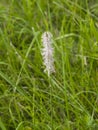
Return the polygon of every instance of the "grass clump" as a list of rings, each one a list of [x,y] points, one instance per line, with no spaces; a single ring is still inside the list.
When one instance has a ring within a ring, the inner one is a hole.
[[[98,129],[98,72],[98,17],[97,0],[93,1],[81,0],[83,1],[76,0],[72,2],[71,0],[44,0],[46,1],[38,0],[22,0],[18,1],[12,0],[1,0],[0,3],[0,129],[3,130],[94,130]],[[53,36],[54,59],[55,73],[51,74],[50,76],[44,73],[45,66],[43,64],[43,60],[41,54],[42,43],[41,42],[41,36],[45,31],[49,31]]]

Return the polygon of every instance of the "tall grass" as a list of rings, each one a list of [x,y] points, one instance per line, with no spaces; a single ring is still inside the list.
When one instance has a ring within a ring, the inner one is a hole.
[[[69,0],[5,0],[1,0],[0,3],[0,129],[3,130],[98,130],[98,4],[97,0],[93,1],[81,0],[83,1],[77,0],[73,1]],[[49,31],[53,34],[53,38],[55,69],[55,73],[51,74],[50,77],[44,72],[45,67],[43,64],[43,60],[41,54],[42,43],[41,42],[41,36],[45,31]]]

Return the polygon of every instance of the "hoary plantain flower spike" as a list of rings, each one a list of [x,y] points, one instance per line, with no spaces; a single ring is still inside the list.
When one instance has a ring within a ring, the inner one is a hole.
[[[49,73],[48,74],[48,76],[52,73],[56,72],[55,71],[54,67],[54,63],[53,52],[54,50],[52,46],[53,42],[53,35],[49,32],[44,32],[42,36],[42,41],[43,45],[42,52],[43,60],[43,64],[44,64],[46,68],[45,67],[45,72]]]

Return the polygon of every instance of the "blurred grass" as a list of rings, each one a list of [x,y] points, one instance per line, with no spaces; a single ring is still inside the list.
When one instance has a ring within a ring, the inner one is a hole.
[[[0,3],[0,101],[0,129],[3,130],[98,130],[98,63],[98,8],[98,4],[97,0],[93,1],[82,0],[82,1],[77,0],[73,1],[69,0],[44,0],[46,1],[38,0],[19,0],[21,1],[13,0],[1,0]],[[53,34],[54,38],[55,62],[56,73],[52,75],[49,82],[48,76],[44,72],[44,67],[42,62],[41,51],[41,36],[43,32],[48,30]],[[52,87],[52,91],[50,91],[50,86]]]

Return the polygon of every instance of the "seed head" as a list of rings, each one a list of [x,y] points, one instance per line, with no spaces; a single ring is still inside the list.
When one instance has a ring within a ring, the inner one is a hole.
[[[42,36],[42,41],[43,45],[42,52],[43,60],[43,64],[44,64],[46,68],[45,67],[45,72],[49,73],[48,74],[48,77],[51,73],[55,72],[54,66],[54,62],[53,53],[54,50],[52,46],[53,42],[53,37],[51,33],[49,32],[44,32]]]

